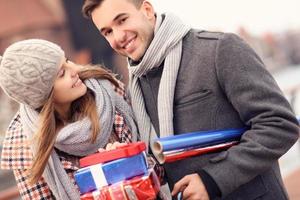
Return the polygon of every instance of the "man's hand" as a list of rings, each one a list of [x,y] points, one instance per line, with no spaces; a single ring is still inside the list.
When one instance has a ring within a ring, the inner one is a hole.
[[[174,196],[178,194],[180,192],[182,192],[182,199],[185,200],[209,200],[209,197],[205,187],[201,179],[197,173],[193,174],[187,175],[177,182],[174,187],[172,192],[172,196]]]

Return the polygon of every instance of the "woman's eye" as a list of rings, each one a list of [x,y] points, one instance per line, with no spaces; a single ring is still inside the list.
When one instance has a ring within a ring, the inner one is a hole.
[[[65,73],[65,70],[63,68],[61,71],[60,69],[60,73],[59,71],[58,77],[63,77]]]

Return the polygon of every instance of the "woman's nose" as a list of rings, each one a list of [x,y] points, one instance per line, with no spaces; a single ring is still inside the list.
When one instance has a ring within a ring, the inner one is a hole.
[[[70,69],[71,73],[71,76],[74,77],[78,76],[78,73],[79,71],[75,69]]]

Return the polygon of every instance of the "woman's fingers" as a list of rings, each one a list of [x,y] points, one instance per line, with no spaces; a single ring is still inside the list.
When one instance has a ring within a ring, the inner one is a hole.
[[[111,150],[112,148],[113,143],[112,145],[112,143],[108,143],[106,146],[105,150]]]
[[[127,145],[127,143],[113,142],[115,143],[108,143],[106,146],[105,150],[111,150],[119,148],[123,146]]]
[[[107,151],[103,148],[99,148],[98,151],[98,152],[102,152]]]

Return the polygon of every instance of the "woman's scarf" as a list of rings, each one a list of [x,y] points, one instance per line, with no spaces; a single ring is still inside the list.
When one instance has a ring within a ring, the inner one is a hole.
[[[87,117],[83,119],[67,125],[60,130],[57,136],[55,144],[55,148],[72,155],[79,156],[85,156],[95,152],[100,148],[103,148],[107,143],[112,133],[115,114],[116,109],[123,116],[132,133],[132,141],[137,141],[137,131],[132,110],[131,108],[121,95],[117,94],[112,85],[108,80],[100,79],[89,79],[85,81],[86,86],[94,92],[99,119],[100,131],[94,143],[90,143],[91,133],[91,122]],[[62,165],[56,152],[53,150],[45,169],[43,175],[53,194],[57,199],[72,200],[76,200],[80,199],[80,194],[68,176]],[[29,138],[33,138],[34,134],[38,131],[39,116],[38,112],[23,104],[21,104],[20,111],[21,121],[25,131]],[[33,145],[33,151],[35,155],[36,148]]]

